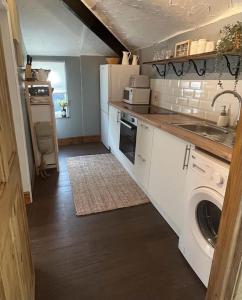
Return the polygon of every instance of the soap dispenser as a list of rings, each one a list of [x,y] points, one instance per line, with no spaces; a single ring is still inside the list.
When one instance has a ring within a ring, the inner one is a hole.
[[[226,107],[225,105],[221,107],[223,107],[223,108],[220,114],[217,122],[217,126],[224,127],[228,126],[229,122],[229,116],[226,111]]]

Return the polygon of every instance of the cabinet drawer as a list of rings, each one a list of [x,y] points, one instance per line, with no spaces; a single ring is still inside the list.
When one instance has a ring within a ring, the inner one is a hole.
[[[142,155],[138,154],[136,154],[135,159],[135,166],[134,170],[135,176],[138,181],[142,186],[146,191],[148,188],[149,177],[150,165],[150,160],[146,160]]]
[[[112,120],[117,122],[117,124],[120,120],[120,111],[114,107],[113,106],[109,106],[109,118],[113,119]]]
[[[151,156],[152,147],[153,137],[153,133],[154,129],[153,126],[147,124],[141,121],[139,121],[138,124],[137,137],[136,148],[137,152],[136,150],[137,155],[141,155],[144,159],[149,160]]]

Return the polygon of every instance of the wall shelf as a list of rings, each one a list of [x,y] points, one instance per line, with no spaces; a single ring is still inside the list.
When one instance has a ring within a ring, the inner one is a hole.
[[[154,61],[151,61],[143,62],[144,65],[151,65],[156,69],[160,76],[165,78],[167,71],[167,66],[171,66],[173,70],[177,76],[182,76],[184,73],[184,69],[183,67],[186,62],[193,66],[198,76],[203,76],[206,74],[207,64],[207,60],[210,59],[215,58],[218,56],[216,51],[215,51],[204,53],[180,57],[176,57]],[[233,52],[223,53],[222,57],[224,57],[226,61],[228,70],[232,76],[238,76],[239,71],[240,67],[240,59],[241,57],[239,53]],[[232,68],[229,59],[230,56],[234,56],[238,57],[238,62],[236,66],[234,67],[234,71],[232,71]],[[197,64],[198,60],[199,61],[203,62],[203,66],[202,67]],[[178,69],[175,64],[177,63],[181,64],[179,69]],[[163,67],[163,71],[160,71],[159,66],[162,65]]]

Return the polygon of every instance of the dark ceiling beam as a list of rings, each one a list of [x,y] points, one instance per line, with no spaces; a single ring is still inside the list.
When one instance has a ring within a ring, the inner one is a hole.
[[[108,29],[93,13],[81,0],[63,0],[63,1],[71,11],[74,14],[94,33],[104,42],[116,53],[120,56],[122,56],[122,51],[129,51]]]

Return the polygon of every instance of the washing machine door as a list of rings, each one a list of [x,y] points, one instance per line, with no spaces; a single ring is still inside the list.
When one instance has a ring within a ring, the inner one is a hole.
[[[202,251],[204,251],[209,257],[213,258],[214,249],[217,239],[219,225],[220,221],[223,202],[223,196],[214,190],[206,187],[202,187],[194,190],[191,196],[189,210],[189,219],[191,220],[190,224],[192,233],[196,241],[199,245]]]

